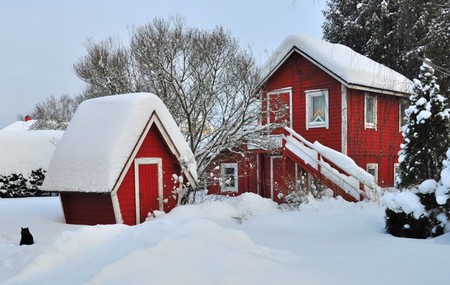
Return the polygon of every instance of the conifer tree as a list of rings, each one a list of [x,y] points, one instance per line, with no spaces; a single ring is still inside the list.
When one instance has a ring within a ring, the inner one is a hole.
[[[414,93],[410,97],[410,107],[405,111],[409,121],[403,128],[402,134],[404,142],[401,146],[399,161],[400,163],[400,180],[397,185],[400,187],[409,187],[418,184],[427,179],[434,179],[439,181],[442,162],[446,157],[446,152],[450,146],[448,130],[450,126],[447,99],[443,96],[439,94],[439,86],[436,82],[436,78],[430,60],[426,59],[421,66],[418,78],[414,80]]]
[[[330,42],[343,44],[362,54],[399,72],[409,78],[414,78],[419,71],[419,68],[424,57],[432,59],[441,89],[442,95],[450,97],[450,63],[449,59],[450,41],[450,0],[436,0],[432,1],[424,0],[327,0],[328,7],[324,12],[325,20],[323,26],[324,38]]]

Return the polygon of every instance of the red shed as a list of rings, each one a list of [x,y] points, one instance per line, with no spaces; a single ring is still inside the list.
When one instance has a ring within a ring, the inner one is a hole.
[[[210,187],[210,193],[225,193],[231,189],[236,192],[252,191],[276,200],[283,196],[286,186],[286,181],[290,179],[297,183],[299,177],[306,173],[322,180],[323,176],[320,172],[326,165],[317,166],[317,161],[322,161],[332,167],[337,166],[313,149],[303,151],[309,154],[315,154],[315,158],[299,157],[299,150],[290,147],[294,145],[301,148],[311,142],[317,142],[329,149],[326,153],[336,151],[352,159],[359,168],[357,172],[366,171],[370,173],[373,181],[382,187],[390,187],[394,184],[398,153],[401,141],[401,129],[406,101],[410,92],[411,81],[402,75],[340,44],[334,44],[304,36],[290,36],[279,47],[262,70],[262,80],[258,90],[261,95],[263,124],[283,122],[291,131],[284,137],[285,130],[281,128],[273,131],[269,137],[262,140],[279,142],[271,151],[255,150],[247,152],[246,156],[238,161],[229,156],[220,168],[222,173],[226,171],[235,173],[235,185],[243,185],[240,180],[253,181],[249,188],[232,188],[217,184]],[[244,171],[252,167],[253,171]],[[311,163],[319,170],[312,168]]]
[[[103,97],[85,101],[80,105],[54,153],[42,189],[48,191],[59,192],[66,221],[71,224],[84,224],[88,225],[122,223],[133,225],[144,221],[149,214],[156,210],[169,212],[176,204],[178,191],[182,183],[195,187],[197,176],[194,156],[175,122],[163,102],[155,95],[147,93],[138,93]]]

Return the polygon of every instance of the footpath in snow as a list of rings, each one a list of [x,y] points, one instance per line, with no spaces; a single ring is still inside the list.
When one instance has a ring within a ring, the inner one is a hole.
[[[450,248],[450,233],[437,238],[425,240],[399,239],[386,234],[384,230],[384,208],[375,204],[362,202],[355,204],[336,199],[327,199],[302,205],[299,210],[281,210],[271,201],[252,194],[246,194],[239,197],[207,201],[200,204],[178,207],[168,214],[164,214],[151,221],[133,227],[121,225],[89,226],[65,225],[59,199],[54,197],[17,199],[0,199],[0,284],[222,284],[446,284],[450,278],[448,263]],[[20,236],[20,227],[29,227],[37,243],[31,246],[19,246]]]

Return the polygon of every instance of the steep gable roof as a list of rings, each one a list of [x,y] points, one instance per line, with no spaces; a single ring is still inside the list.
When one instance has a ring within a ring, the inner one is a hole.
[[[305,36],[293,35],[285,39],[278,49],[274,53],[262,69],[262,78],[261,85],[266,82],[271,75],[287,60],[292,53],[296,52],[312,62],[340,82],[349,88],[364,90],[397,95],[403,95],[410,94],[412,83],[409,79],[397,72],[364,56],[341,44],[335,44]]]
[[[51,161],[42,189],[51,191],[74,192],[97,192],[104,193],[112,191],[130,157],[144,134],[150,122],[154,123],[164,134],[165,141],[172,146],[179,161],[187,164],[185,171],[190,182],[194,183],[197,178],[195,160],[193,154],[168,110],[164,104],[156,95],[148,93],[136,93],[103,97],[84,101],[78,108],[59,144]]]

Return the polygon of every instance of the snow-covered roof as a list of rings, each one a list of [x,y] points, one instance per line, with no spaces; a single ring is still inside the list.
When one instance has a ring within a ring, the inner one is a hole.
[[[0,130],[0,175],[21,174],[25,177],[29,176],[33,170],[37,170],[40,168],[47,170],[52,156],[55,150],[57,144],[63,134],[63,131],[47,130],[34,130],[28,131],[28,129],[33,122],[29,121],[28,122],[18,121]]]
[[[170,113],[164,104],[156,95],[148,93],[137,93],[102,97],[84,101],[78,108],[55,152],[49,167],[42,189],[50,191],[75,192],[96,192],[105,193],[113,190],[120,175],[151,118],[158,117],[169,139],[178,153],[174,153],[180,161],[184,161],[188,164],[186,172],[188,179],[195,181],[197,177],[195,160],[193,154]]]
[[[293,52],[297,52],[315,64],[349,88],[395,94],[410,94],[412,83],[409,79],[397,72],[364,56],[341,44],[334,44],[306,36],[292,35],[285,39],[278,49],[274,53],[262,69],[262,84],[276,71]]]

